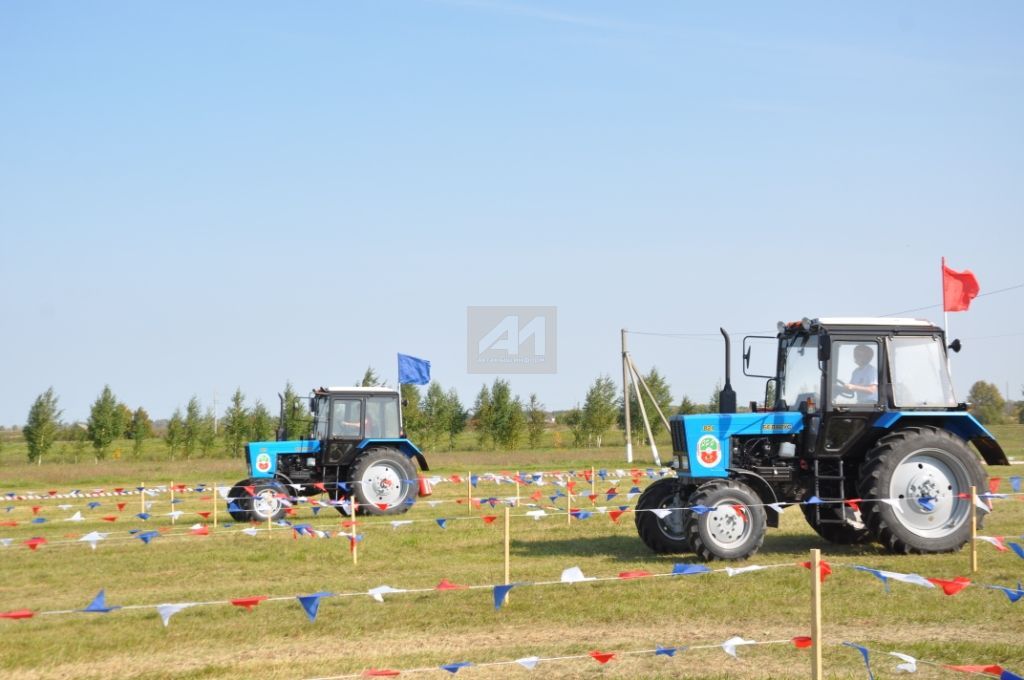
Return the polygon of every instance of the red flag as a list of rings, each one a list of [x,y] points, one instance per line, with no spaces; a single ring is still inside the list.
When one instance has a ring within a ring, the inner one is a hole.
[[[832,570],[830,565],[827,561],[821,560],[819,567],[819,581],[823,583],[828,576],[832,574]],[[800,563],[801,566],[809,570],[813,567],[812,566],[810,561]]]
[[[400,671],[388,669],[378,669],[372,668],[364,671],[362,675],[365,677],[392,677],[400,675]]]
[[[202,525],[204,526],[197,527],[189,531],[190,535],[204,536],[208,536],[210,533],[208,526]]]
[[[33,515],[38,515],[38,512],[41,510],[41,506],[32,506],[31,509]]]
[[[945,594],[951,596],[957,594],[967,586],[971,584],[970,580],[961,576],[959,576],[952,580],[947,580],[936,578],[927,578],[928,581],[938,586],[940,586]]]
[[[944,665],[943,668],[974,674],[983,673],[997,676],[1003,673],[1003,668],[999,665],[992,664],[994,665]]]
[[[798,636],[791,639],[795,647],[800,649],[812,647],[813,641],[811,637],[805,636]]]
[[[450,582],[447,578],[442,578],[442,579],[435,588],[435,590],[443,591],[448,590],[458,590],[467,589],[468,586],[457,584]]]
[[[653,575],[651,572],[644,570],[632,570],[630,571],[626,571],[619,573],[618,578],[626,580],[649,577]]]
[[[232,605],[245,608],[248,611],[252,611],[253,607],[257,606],[263,601],[267,600],[268,596],[255,596],[251,597],[234,599],[230,601]]]
[[[495,515],[486,515],[481,518],[485,524],[492,524],[498,517]]]
[[[39,546],[47,543],[46,539],[42,537],[34,537],[23,541],[23,544],[29,548],[30,550],[35,551]]]
[[[15,619],[13,620],[32,618],[34,615],[34,611],[23,609],[19,610],[4,612],[0,612],[0,618]]]
[[[209,518],[211,512],[207,511],[197,511],[197,514],[204,518]]]
[[[974,274],[969,269],[959,272],[947,267],[943,257],[942,264],[943,286],[943,307],[945,312],[967,311],[970,303],[980,293],[980,287]]]
[[[593,658],[600,664],[606,664],[615,657],[615,653],[604,653],[596,650],[590,652],[589,655]]]

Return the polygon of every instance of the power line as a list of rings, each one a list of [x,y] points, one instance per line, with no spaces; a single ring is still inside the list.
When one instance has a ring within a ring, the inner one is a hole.
[[[930,305],[881,315],[884,317],[890,317],[908,313],[943,307],[939,303]],[[1024,283],[1021,283],[992,291],[981,293],[975,297],[979,298],[1006,292],[1017,289],[1024,288]]]

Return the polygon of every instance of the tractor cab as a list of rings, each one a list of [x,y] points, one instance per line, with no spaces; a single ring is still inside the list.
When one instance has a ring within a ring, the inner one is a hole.
[[[402,436],[401,419],[401,406],[399,393],[392,389],[377,387],[331,387],[315,390],[311,399],[311,410],[314,416],[313,438],[322,441],[337,440],[361,441],[368,438],[380,438],[395,439]]]

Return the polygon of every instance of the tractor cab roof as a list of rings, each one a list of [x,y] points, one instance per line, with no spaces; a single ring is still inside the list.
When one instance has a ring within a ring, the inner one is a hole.
[[[398,391],[392,388],[377,386],[372,387],[352,386],[331,386],[327,387],[320,387],[313,392],[317,395],[346,394],[375,395],[397,395]]]
[[[843,330],[863,330],[877,332],[888,330],[892,332],[899,332],[930,333],[942,330],[926,319],[908,318],[882,317],[823,317],[813,319],[805,318],[800,321],[790,322],[779,322],[778,327],[780,335],[787,335],[800,332],[819,331],[829,332]]]

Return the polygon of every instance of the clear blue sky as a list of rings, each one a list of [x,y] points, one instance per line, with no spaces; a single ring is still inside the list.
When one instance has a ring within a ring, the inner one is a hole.
[[[739,335],[805,316],[878,315],[940,303],[939,257],[977,273],[984,293],[1024,283],[1024,40],[1022,3],[677,3],[403,0],[335,2],[59,2],[11,0],[0,5],[0,381],[0,424],[23,424],[33,398],[53,385],[68,420],[83,419],[105,383],[126,403],[164,418],[194,395],[221,408],[235,387],[272,405],[287,379],[302,391],[320,384],[352,384],[370,364],[394,383],[396,351],[429,358],[435,378],[470,404],[485,377],[466,374],[465,310],[468,305],[557,305],[559,370],[555,376],[513,376],[513,389],[558,409],[573,405],[599,373],[620,379],[618,330],[712,333],[721,325]],[[974,380],[989,380],[1019,399],[1024,377],[1024,288],[979,298],[968,313],[951,314],[951,331],[965,340],[952,368],[961,399]],[[632,345],[641,369],[656,365],[669,377],[674,396],[706,401],[721,373],[721,341],[634,337]],[[760,383],[736,380],[741,404],[761,393]],[[942,322],[938,306],[914,313]]]

